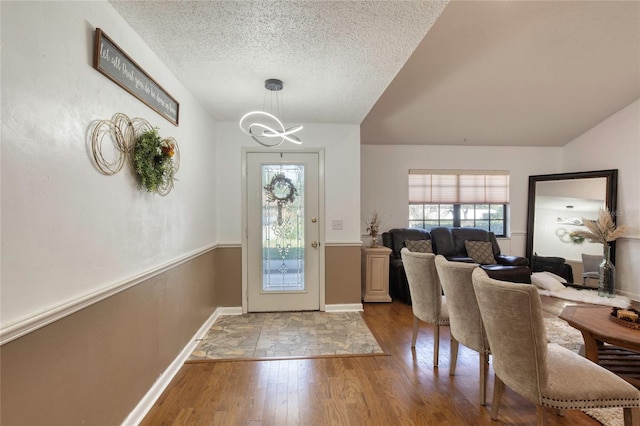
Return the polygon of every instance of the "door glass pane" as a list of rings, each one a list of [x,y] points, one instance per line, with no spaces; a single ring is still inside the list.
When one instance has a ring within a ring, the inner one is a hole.
[[[268,292],[305,291],[304,265],[304,165],[290,165],[277,164],[262,166],[262,271],[262,292]]]

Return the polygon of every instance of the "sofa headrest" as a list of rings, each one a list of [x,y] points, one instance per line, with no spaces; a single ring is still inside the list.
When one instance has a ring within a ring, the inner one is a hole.
[[[488,231],[482,229],[472,228],[451,228],[451,232],[453,237],[454,243],[455,252],[459,254],[466,254],[465,241],[483,241],[488,242],[489,238]]]
[[[431,229],[431,235],[434,247],[433,246],[434,252],[444,256],[448,258],[456,255],[456,251],[454,246],[454,242],[451,231],[451,228],[443,227],[436,227]]]
[[[400,251],[404,246],[404,242],[407,240],[427,240],[431,239],[429,232],[420,228],[395,228],[383,233],[383,244],[392,249],[393,255],[398,258],[401,258]]]

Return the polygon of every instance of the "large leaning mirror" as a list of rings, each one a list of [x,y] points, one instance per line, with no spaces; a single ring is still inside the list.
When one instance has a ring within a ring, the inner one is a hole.
[[[580,286],[597,287],[597,278],[593,279],[588,273],[593,267],[589,264],[595,263],[602,255],[603,249],[601,244],[584,241],[572,237],[571,232],[578,229],[586,229],[583,225],[583,219],[597,220],[599,208],[606,208],[615,213],[617,201],[617,169],[596,171],[529,176],[527,239],[526,255],[534,272],[542,270],[552,271],[566,278],[568,282]],[[611,244],[611,259],[615,262],[615,243]]]

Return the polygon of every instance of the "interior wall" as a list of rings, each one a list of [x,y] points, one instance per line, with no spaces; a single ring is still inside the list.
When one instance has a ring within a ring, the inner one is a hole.
[[[214,244],[216,239],[216,178],[214,170],[216,125],[197,102],[107,2],[3,2],[1,6],[2,68],[2,276],[1,321],[3,327],[20,322],[123,282],[182,256]],[[110,119],[116,113],[124,113],[130,117],[142,117],[158,128],[161,136],[174,136],[180,146],[181,164],[175,189],[166,198],[140,191],[128,163],[117,175],[105,176],[94,166],[88,143],[88,131],[95,120]],[[179,127],[175,126],[91,67],[95,27],[100,28],[180,103]]]
[[[503,253],[524,256],[525,252],[527,218],[528,176],[538,174],[557,173],[561,171],[562,161],[562,149],[554,147],[476,147],[454,146],[362,145],[361,150],[361,195],[363,215],[369,215],[375,210],[380,214],[382,222],[382,230],[408,226],[408,173],[410,169],[508,170],[510,177],[510,236],[499,241]],[[364,225],[360,232],[365,233]]]
[[[359,304],[362,302],[361,289],[361,247],[329,246],[325,246],[326,264],[326,298],[325,302],[327,305],[336,304]]]
[[[216,289],[218,306],[227,307],[242,307],[242,258],[240,245],[231,247],[220,247],[216,250],[217,254],[217,263],[216,268],[217,272]]]
[[[122,422],[218,306],[215,250],[208,250],[216,243],[216,175],[210,163],[215,162],[216,124],[195,100],[107,2],[4,2],[0,2],[2,48],[1,53],[2,129],[1,166],[2,240],[0,316],[3,333],[18,326],[37,328],[0,346],[1,424],[117,424]],[[103,176],[93,164],[88,142],[88,131],[95,120],[110,119],[116,113],[147,119],[164,136],[173,136],[180,146],[181,166],[175,188],[166,198],[140,191],[128,163],[116,176]],[[94,29],[100,27],[170,94],[180,102],[180,126],[175,126],[92,68]],[[132,283],[132,287],[78,310],[78,303]],[[41,321],[68,307],[74,312],[46,326]]]
[[[0,423],[4,425],[114,425],[121,424],[211,315],[217,304],[215,289],[218,279],[212,272],[217,261],[215,249],[155,276],[135,286],[10,342],[0,347]]]
[[[345,287],[337,287],[331,283],[329,272],[325,277],[325,303],[339,303],[330,301],[340,300],[340,303],[360,303],[359,290],[360,286],[359,273],[355,279],[343,279],[361,269],[359,257],[349,256],[347,260],[335,265],[327,253],[333,253],[332,249],[326,245],[336,244],[342,246],[360,246],[360,141],[359,126],[342,124],[311,124],[304,123],[304,129],[297,134],[303,142],[302,149],[317,148],[324,148],[324,166],[323,175],[325,188],[324,209],[325,224],[322,238],[325,244],[325,272],[336,266],[344,267],[348,272],[339,281]],[[217,180],[222,183],[218,188],[217,235],[221,243],[241,246],[242,210],[241,212],[242,151],[243,147],[260,148],[257,143],[240,131],[237,123],[219,123],[217,136],[218,146]],[[333,230],[331,226],[332,220],[342,220],[343,226],[342,230]],[[240,282],[235,290],[227,286],[227,292],[235,295],[242,290]],[[285,150],[295,150],[296,146],[285,143],[280,147]]]
[[[297,134],[303,142],[302,148],[324,148],[325,213],[324,238],[327,242],[360,242],[360,141],[359,126],[343,124],[303,124],[305,128]],[[218,123],[217,180],[225,183],[218,186],[217,214],[218,220],[217,234],[220,242],[239,244],[241,239],[241,177],[242,147],[261,148],[258,144],[240,130],[237,123]],[[331,230],[331,222],[335,218],[343,221],[343,230]],[[279,147],[286,150],[295,150],[297,146],[286,142]]]
[[[612,169],[618,169],[618,208],[616,214],[618,223],[626,225],[632,228],[630,233],[616,242],[616,284],[621,293],[640,301],[640,283],[637,279],[640,275],[640,100],[637,100],[569,143],[563,148],[563,172],[569,172]]]

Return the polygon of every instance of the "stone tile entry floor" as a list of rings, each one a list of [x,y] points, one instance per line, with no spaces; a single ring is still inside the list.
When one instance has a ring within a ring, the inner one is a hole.
[[[374,354],[381,355],[385,354],[368,328],[359,312],[330,313],[322,312],[278,312],[276,313],[254,313],[239,315],[222,316],[217,319],[204,338],[199,341],[196,348],[187,361],[195,361],[229,359],[299,358],[311,357]]]

